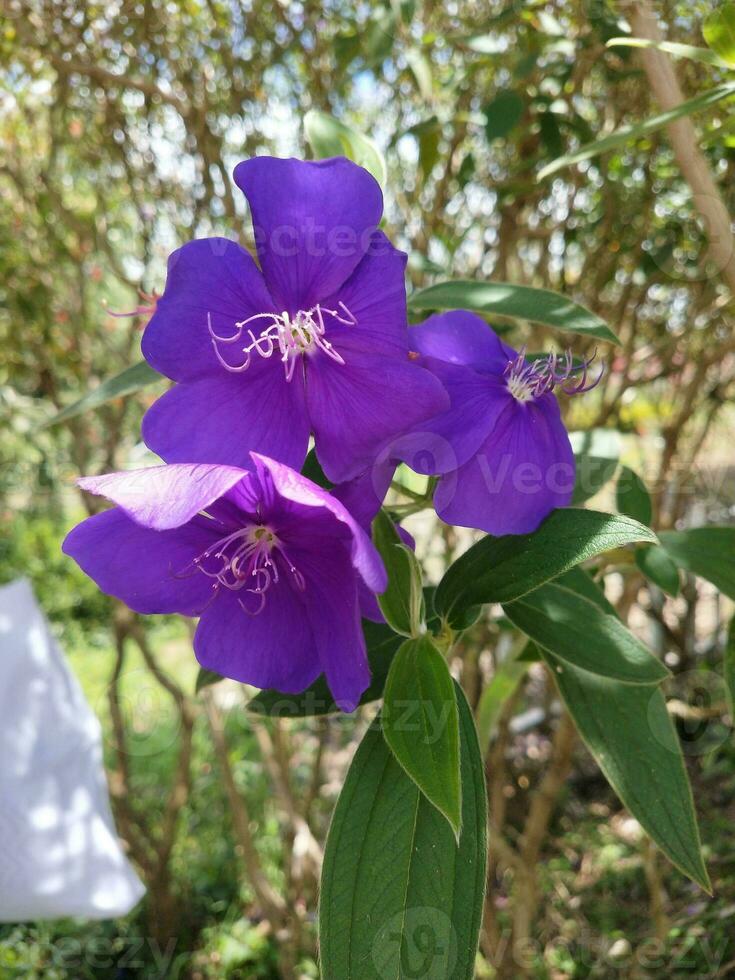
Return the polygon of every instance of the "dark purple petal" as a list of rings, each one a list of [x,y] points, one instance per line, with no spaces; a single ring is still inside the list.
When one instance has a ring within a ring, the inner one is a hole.
[[[369,355],[353,350],[342,366],[324,357],[307,365],[306,398],[314,434],[317,455],[327,477],[335,482],[342,482],[356,477],[376,459],[385,445],[423,420],[444,411],[448,406],[448,397],[442,385],[431,373],[408,360]]]
[[[510,346],[504,344],[485,321],[475,314],[460,309],[431,316],[421,324],[410,329],[409,338],[411,349],[429,357],[455,364],[470,366],[486,374],[502,375],[509,360],[515,359],[516,353]]]
[[[220,374],[189,384],[175,386],[155,402],[143,418],[142,431],[146,445],[168,462],[201,461],[250,466],[250,450],[256,449],[280,459],[288,465],[301,468],[308,450],[309,422],[304,402],[303,385],[297,376],[291,383],[286,382],[280,362],[274,358],[268,362],[268,369],[251,376],[231,375],[223,369]]]
[[[331,492],[344,506],[366,532],[370,533],[371,525],[385,499],[395,472],[396,466],[392,460],[388,459],[383,461],[377,460],[365,471],[353,479],[336,485]]]
[[[434,502],[437,513],[447,523],[481,529],[494,535],[531,533],[552,510],[570,504],[574,483],[574,457],[555,396],[545,395],[533,402],[520,404],[512,400],[500,418],[497,425],[477,454],[455,472],[441,478],[437,487]]]
[[[228,338],[236,332],[235,324],[257,313],[275,311],[275,305],[251,256],[235,242],[222,238],[210,238],[190,242],[170,255],[165,290],[143,335],[142,350],[144,356],[154,369],[176,381],[189,381],[223,370],[215,355],[208,326],[209,315],[214,333]]]
[[[321,509],[329,513],[350,534],[349,551],[352,564],[372,591],[383,592],[387,586],[387,578],[382,561],[370,538],[339,500],[330,493],[287,466],[259,454],[251,453],[262,487],[271,481],[275,492],[283,499],[304,507]],[[308,520],[304,516],[301,535],[309,535]],[[318,556],[321,550],[314,546],[313,550]],[[354,575],[350,571],[350,578],[355,579]],[[318,533],[324,535],[324,531],[320,529]]]
[[[105,497],[117,505],[137,523],[159,531],[179,527],[192,519],[195,515],[224,494],[248,474],[237,467],[206,464],[181,464],[156,467],[78,479],[78,485],[89,493]]]
[[[368,251],[348,280],[331,296],[320,302],[325,309],[334,309],[345,319],[345,311],[339,307],[340,302],[357,322],[353,325],[344,325],[330,317],[325,317],[328,338],[338,352],[345,351],[345,358],[352,349],[375,354],[399,355],[407,353],[409,336],[406,312],[405,279],[406,254],[394,248],[382,231],[375,231],[372,236]]]
[[[470,368],[426,357],[419,362],[431,371],[442,383],[450,398],[449,410],[418,424],[413,431],[401,436],[390,445],[391,457],[403,460],[416,472],[430,475],[451,472],[464,463],[476,452],[492,431],[500,415],[512,398],[503,382],[493,377],[480,374]]]
[[[344,711],[353,711],[370,682],[370,673],[361,621],[356,578],[351,575],[348,562],[332,554],[328,560],[315,561],[306,571],[308,584],[305,594],[307,612],[317,647],[320,662],[336,704]]]
[[[263,156],[241,162],[235,169],[234,179],[247,198],[251,209],[258,257],[269,289],[281,309],[293,314],[300,309],[308,309],[332,295],[350,276],[365,253],[382,214],[382,194],[376,181],[367,171],[342,157],[314,162]]]
[[[211,599],[212,581],[191,568],[191,562],[212,543],[213,537],[204,520],[199,518],[174,530],[156,531],[135,523],[120,508],[114,508],[83,521],[68,534],[62,546],[64,553],[73,558],[87,575],[94,580],[102,591],[120,599],[135,611],[143,614],[160,613],[178,613],[190,616],[198,615]]]
[[[264,606],[256,616],[245,611],[238,600],[245,601],[244,590],[236,593],[223,591],[203,614],[195,634],[194,649],[201,666],[229,678],[261,688],[274,688],[285,693],[299,693],[310,685],[322,671],[311,627],[308,620],[302,595],[283,577],[280,582],[269,589]]]

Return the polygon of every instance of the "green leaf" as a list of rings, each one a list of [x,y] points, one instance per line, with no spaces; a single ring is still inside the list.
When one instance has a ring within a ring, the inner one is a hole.
[[[309,110],[304,117],[304,126],[306,138],[316,158],[320,159],[338,156],[345,156],[366,169],[372,174],[381,186],[385,185],[387,174],[385,162],[381,152],[373,141],[326,113],[316,110]]]
[[[336,807],[327,839],[322,873],[319,918],[319,940],[323,980],[407,980],[411,976],[434,980],[473,980],[485,886],[486,852],[486,793],[483,762],[471,713],[461,689],[456,685],[459,721],[462,789],[462,829],[459,846],[447,821],[426,799],[393,756],[383,737],[378,718],[359,746]]]
[[[706,43],[725,64],[730,67],[735,67],[735,3],[724,3],[711,13],[703,23],[703,35]]]
[[[680,588],[680,577],[678,567],[663,547],[658,545],[636,549],[635,556],[636,564],[642,573],[654,584],[664,592],[674,597],[678,595]]]
[[[486,120],[485,127],[486,136],[489,142],[506,136],[520,121],[524,112],[524,101],[517,92],[509,90],[500,93],[489,103],[483,108]]]
[[[650,495],[642,479],[631,469],[627,467],[623,467],[617,481],[616,490],[616,505],[619,512],[632,518],[649,527],[652,519],[652,503]]]
[[[409,637],[418,635],[424,623],[425,613],[421,568],[413,552],[403,544],[390,517],[382,508],[373,522],[373,541],[383,560],[388,574],[388,586],[386,591],[378,597],[380,608],[388,624],[397,632]]]
[[[680,746],[662,694],[659,688],[626,684],[578,669],[542,650],[543,655],[553,674],[562,697],[582,738],[610,784],[626,807],[658,846],[681,871],[709,892],[710,883],[701,855],[701,847],[691,792]]]
[[[654,543],[657,539],[651,530],[627,517],[577,509],[561,509],[552,512],[535,533],[526,535],[486,536],[464,553],[447,571],[437,588],[434,601],[437,613],[451,624],[458,622],[469,607],[490,602],[511,602],[587,559],[633,542],[641,541]]]
[[[150,367],[146,361],[142,361],[125,369],[118,374],[106,380],[80,399],[63,409],[40,427],[45,428],[62,423],[97,408],[111,400],[130,395],[155,382],[165,380]]]
[[[222,676],[208,669],[200,668],[197,675],[195,686],[195,693],[197,694],[206,687],[219,682],[224,679]]]
[[[554,580],[556,584],[575,592],[594,603],[605,613],[617,617],[617,611],[607,599],[603,590],[586,570],[579,566],[576,566]]]
[[[257,714],[284,718],[318,716],[340,712],[323,674],[301,694],[285,694],[274,689],[263,690],[248,703],[247,710]],[[362,620],[363,628],[371,673],[371,683],[360,699],[360,705],[374,701],[382,697],[390,665],[404,638],[396,634],[385,624]]]
[[[733,616],[729,623],[728,634],[725,647],[723,662],[724,677],[726,688],[730,714],[731,718],[735,718],[735,616]]]
[[[385,738],[397,760],[427,798],[448,820],[455,833],[459,838],[461,815],[461,794],[458,715],[454,686],[446,661],[429,637],[425,636],[404,642],[393,660],[385,686],[382,719]]]
[[[428,101],[432,100],[433,92],[433,85],[432,72],[430,63],[422,51],[414,46],[405,50],[405,57],[413,75],[422,98]]]
[[[735,600],[735,526],[713,526],[680,531],[665,531],[660,534],[660,541],[672,559],[682,568],[711,582],[726,596]]]
[[[677,119],[703,110],[730,96],[735,95],[735,83],[730,82],[718,86],[669,110],[641,123],[623,127],[606,137],[585,145],[575,152],[561,157],[542,168],[538,175],[539,181],[564,168],[618,148],[633,140],[646,136],[662,128]]]
[[[660,683],[670,672],[624,625],[617,616],[605,612],[593,601],[556,583],[549,583],[526,595],[523,599],[503,606],[504,612],[518,628],[539,646],[554,654],[557,658],[577,668],[629,684],[647,685]]]
[[[507,657],[497,668],[490,681],[483,691],[477,707],[476,720],[479,741],[482,751],[486,750],[492,737],[504,706],[515,691],[531,665],[539,656],[535,650],[528,650],[533,644],[523,642],[516,655]]]
[[[563,295],[548,290],[497,282],[481,282],[469,280],[454,280],[443,283],[439,283],[413,293],[409,298],[408,305],[411,310],[441,310],[468,309],[483,313],[532,321],[564,331],[572,332],[619,344],[619,340],[601,318]]]
[[[703,48],[682,44],[664,41],[657,41],[649,39],[625,37],[614,37],[607,42],[606,47],[610,48],[619,47],[630,47],[640,49],[655,49],[671,55],[676,58],[685,58],[717,67],[728,67],[728,63],[710,50]]]
[[[576,473],[572,503],[576,505],[582,503],[595,495],[613,476],[618,466],[620,451],[620,438],[617,430],[598,428],[570,433],[570,441],[575,455]]]

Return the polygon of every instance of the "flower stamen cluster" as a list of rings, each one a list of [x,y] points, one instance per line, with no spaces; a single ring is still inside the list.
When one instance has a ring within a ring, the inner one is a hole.
[[[518,402],[525,403],[534,400],[558,387],[566,394],[575,395],[591,390],[598,385],[604,372],[604,364],[595,380],[588,381],[588,372],[597,355],[596,349],[590,357],[575,365],[570,348],[563,354],[552,353],[529,362],[526,358],[526,348],[522,347],[514,360],[509,360],[504,372],[507,388]]]
[[[324,314],[331,316],[339,323],[346,326],[356,326],[357,320],[340,300],[337,310],[327,309],[318,304],[307,310],[300,310],[292,317],[286,310],[281,313],[257,313],[235,324],[236,330],[232,336],[226,337],[216,334],[212,326],[211,315],[208,313],[208,328],[213,347],[219,363],[227,370],[234,373],[241,373],[250,368],[253,353],[267,359],[277,351],[284,366],[286,381],[290,382],[293,377],[298,357],[318,349],[343,366],[344,360],[325,336]],[[242,341],[244,334],[251,341],[241,348],[244,359],[241,364],[233,365],[224,357],[218,345],[236,344]],[[254,329],[248,325],[257,321],[270,321],[257,335]]]

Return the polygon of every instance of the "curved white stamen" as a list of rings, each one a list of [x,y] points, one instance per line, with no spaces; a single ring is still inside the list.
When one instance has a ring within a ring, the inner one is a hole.
[[[234,373],[242,373],[250,367],[254,353],[264,358],[270,358],[277,349],[284,367],[286,380],[290,382],[293,377],[298,357],[319,349],[337,363],[344,365],[344,360],[325,336],[327,327],[324,322],[325,313],[344,326],[356,326],[357,320],[340,300],[337,310],[324,308],[318,304],[307,310],[300,310],[292,317],[286,310],[281,313],[257,313],[235,324],[235,332],[230,336],[223,336],[215,332],[212,323],[211,314],[207,313],[208,329],[215,354],[220,364],[227,370]],[[241,349],[244,359],[241,364],[233,364],[224,357],[218,346],[235,344],[243,340],[244,335],[250,339]],[[249,325],[260,320],[266,320],[270,323],[257,334]]]

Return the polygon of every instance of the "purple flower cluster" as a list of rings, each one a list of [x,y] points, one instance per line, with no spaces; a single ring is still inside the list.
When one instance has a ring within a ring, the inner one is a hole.
[[[370,523],[386,495],[396,463],[402,459],[419,472],[438,476],[434,507],[444,520],[498,534],[531,532],[552,509],[570,502],[574,475],[573,457],[553,391],[586,391],[588,366],[553,356],[533,360],[505,345],[479,317],[460,311],[432,317],[418,327],[408,328],[404,279],[405,258],[378,228],[382,213],[381,188],[367,172],[344,158],[314,162],[261,157],[238,164],[234,178],[250,204],[258,263],[236,242],[219,238],[192,241],[170,256],[166,286],[143,336],[143,352],[150,365],[176,383],[144,416],[143,439],[168,465],[81,480],[82,488],[110,499],[116,506],[83,522],[68,535],[63,548],[105,590],[141,613],[175,613],[200,617],[193,647],[203,667],[259,687],[299,693],[324,672],[338,705],[352,711],[370,680],[360,617],[381,618],[375,596],[386,588],[385,569],[369,538]],[[300,474],[311,437],[324,474],[338,485],[328,493]]]

